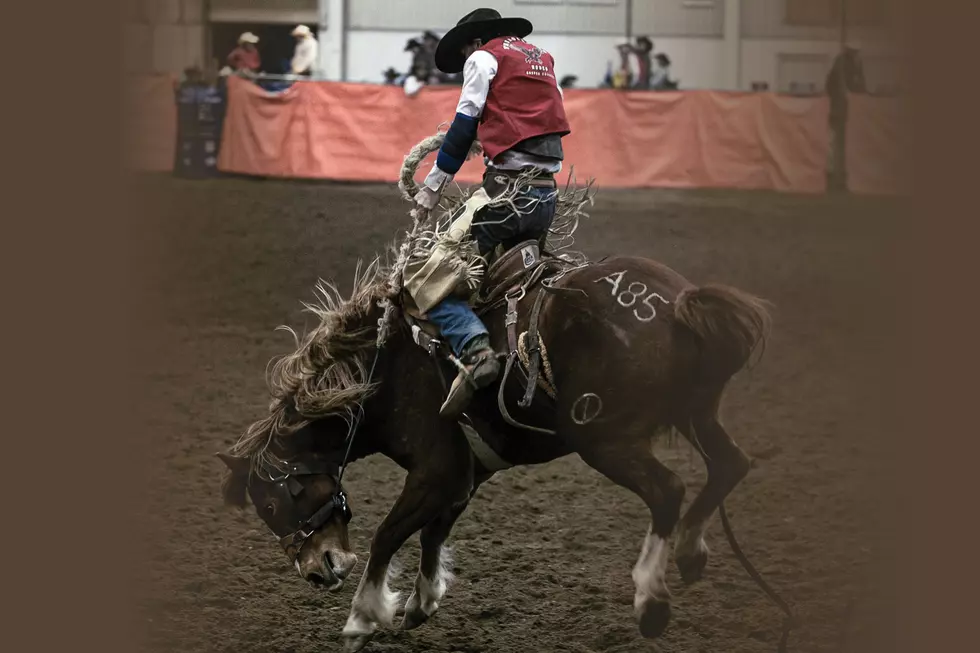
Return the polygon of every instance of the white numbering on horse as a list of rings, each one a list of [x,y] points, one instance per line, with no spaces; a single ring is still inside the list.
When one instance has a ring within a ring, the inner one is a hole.
[[[620,292],[620,287],[627,272],[624,270],[596,280],[595,283],[604,281],[611,285],[611,294],[621,306],[628,308],[633,307],[642,296],[642,306],[634,309],[633,314],[640,322],[648,322],[653,320],[657,314],[656,308],[650,301],[656,299],[665,304],[671,303],[655,291],[647,295],[648,287],[641,282],[630,282],[626,289]]]

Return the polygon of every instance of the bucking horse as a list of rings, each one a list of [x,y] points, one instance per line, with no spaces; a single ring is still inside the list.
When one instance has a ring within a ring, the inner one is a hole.
[[[433,616],[445,595],[452,572],[445,542],[480,485],[501,469],[544,463],[574,453],[593,469],[643,499],[650,512],[650,524],[631,575],[635,584],[634,613],[641,635],[656,639],[669,624],[671,596],[665,581],[670,538],[674,537],[674,558],[685,584],[699,580],[709,558],[704,533],[715,512],[750,469],[750,458],[737,446],[718,418],[728,381],[762,352],[771,326],[766,301],[726,285],[695,285],[667,266],[646,258],[617,256],[595,261],[555,246],[553,235],[565,242],[591,199],[591,186],[558,191],[558,218],[550,238],[516,244],[489,261],[476,260],[466,238],[418,213],[391,266],[378,259],[356,271],[353,292],[344,298],[334,286],[321,282],[308,308],[320,324],[296,340],[296,350],[275,360],[268,371],[272,399],[266,416],[251,425],[230,452],[218,454],[230,470],[222,483],[225,503],[244,508],[249,499],[301,577],[332,592],[340,590],[357,563],[346,532],[352,515],[342,484],[343,471],[351,462],[380,453],[407,471],[401,494],[377,529],[342,632],[345,652],[363,650],[380,627],[392,627],[401,600],[389,587],[391,558],[414,533],[420,532],[421,555],[414,586],[404,606],[401,629],[416,629]],[[489,329],[493,347],[506,362],[496,384],[478,391],[465,414],[456,421],[440,418],[439,407],[459,363],[423,315],[437,268],[457,270],[454,292],[465,292]],[[708,480],[682,516],[685,483],[654,456],[653,439],[668,432],[680,433],[704,459]],[[445,209],[449,226],[456,228],[480,207],[507,197],[488,197],[482,188]],[[442,142],[438,134],[417,145],[406,159],[400,184],[404,197],[413,195],[415,167]]]

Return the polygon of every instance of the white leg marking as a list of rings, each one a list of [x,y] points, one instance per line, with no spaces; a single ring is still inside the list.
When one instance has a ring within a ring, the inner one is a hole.
[[[391,627],[397,609],[400,593],[391,590],[388,585],[389,579],[396,574],[390,567],[386,572],[385,579],[380,585],[367,581],[367,568],[362,576],[358,588],[352,601],[352,608],[342,633],[345,636],[372,634],[376,629],[378,624]]]
[[[420,598],[421,609],[427,616],[431,616],[438,608],[439,603],[446,593],[449,585],[455,577],[452,572],[453,564],[451,550],[443,545],[439,553],[439,560],[434,579],[430,579],[424,576],[420,570],[416,580],[415,592]]]
[[[644,541],[640,556],[633,570],[632,575],[636,588],[634,607],[638,611],[649,598],[654,597],[663,600],[669,595],[665,581],[665,575],[668,549],[666,541],[653,533],[651,527]]]
[[[688,529],[681,526],[677,534],[675,546],[675,555],[681,557],[691,557],[701,553],[707,554],[709,551],[704,539],[704,535],[710,522],[710,519],[697,524],[692,528]]]

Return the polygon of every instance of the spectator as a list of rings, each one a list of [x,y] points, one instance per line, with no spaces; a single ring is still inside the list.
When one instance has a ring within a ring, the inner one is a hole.
[[[646,36],[642,36],[636,38],[636,45],[631,49],[637,60],[637,71],[634,88],[642,90],[646,90],[651,88],[651,84],[652,66],[651,57],[654,46],[653,42]]]
[[[296,45],[290,67],[291,73],[297,75],[312,76],[317,67],[318,53],[318,42],[307,25],[299,25],[293,30],[292,34],[296,39]]]
[[[183,73],[179,83],[179,87],[188,86],[202,86],[206,85],[204,78],[204,74],[202,70],[199,66],[195,65],[183,69]]]
[[[436,66],[435,61],[435,53],[441,38],[432,31],[427,31],[423,33],[422,46],[422,54],[421,61],[427,74],[429,83],[439,83],[443,81],[443,75]]]
[[[558,84],[561,89],[568,89],[573,88],[576,83],[578,79],[576,75],[567,75],[562,77]]]
[[[424,87],[429,84],[428,78],[429,72],[425,67],[424,62],[420,62],[412,68],[402,85],[406,96],[413,97]]]
[[[829,123],[831,134],[831,149],[828,174],[828,186],[843,191],[847,186],[845,149],[846,141],[845,137],[848,114],[848,94],[862,94],[866,92],[866,86],[861,55],[858,49],[848,46],[836,57],[831,70],[826,78],[825,89],[830,101]]]
[[[245,32],[239,36],[237,47],[227,56],[227,64],[234,72],[243,73],[256,73],[260,70],[261,64],[260,56],[256,45],[259,41],[259,38],[251,32]]]
[[[412,60],[409,69],[411,75],[415,75],[417,71],[423,71],[426,69],[424,47],[422,41],[416,38],[411,38],[406,44],[404,51],[412,54]],[[429,76],[425,75],[423,80]]]
[[[649,87],[654,90],[672,90],[677,87],[676,83],[672,82],[670,78],[670,68],[671,62],[668,56],[664,53],[657,53],[654,57],[654,65],[651,74]]]
[[[401,86],[406,76],[402,73],[398,73],[393,67],[389,67],[387,70],[383,71],[384,83],[387,85],[394,85]]]
[[[629,58],[632,51],[632,47],[628,42],[617,46],[620,57],[620,64],[618,68],[610,74],[606,73],[609,78],[609,86],[616,89],[620,89],[629,88],[633,79]]]

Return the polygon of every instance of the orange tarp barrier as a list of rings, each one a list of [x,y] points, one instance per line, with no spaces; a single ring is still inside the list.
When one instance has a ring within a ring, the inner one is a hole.
[[[601,187],[715,187],[769,189],[803,192],[822,192],[826,186],[825,167],[829,144],[827,122],[828,104],[825,98],[797,98],[770,94],[699,91],[661,93],[602,90],[570,90],[565,93],[565,107],[573,132],[565,139],[566,173],[573,165],[578,181],[594,177]],[[220,170],[249,175],[395,182],[408,149],[453,119],[459,88],[427,88],[411,99],[399,87],[325,82],[302,82],[274,95],[247,81],[232,76],[228,85],[229,96],[219,161]],[[484,168],[481,160],[470,160],[456,177],[465,184],[480,180]]]
[[[138,170],[158,172],[172,171],[174,162],[177,131],[177,109],[175,101],[175,79],[171,75],[135,76],[126,81],[126,104],[124,116],[125,121],[127,162],[129,166]]]
[[[845,136],[846,140],[845,151],[848,187],[852,192],[870,194],[897,194],[908,190],[909,177],[904,167],[907,160],[903,153],[909,131],[903,120],[901,99],[876,97],[865,95],[848,95],[848,119]]]

